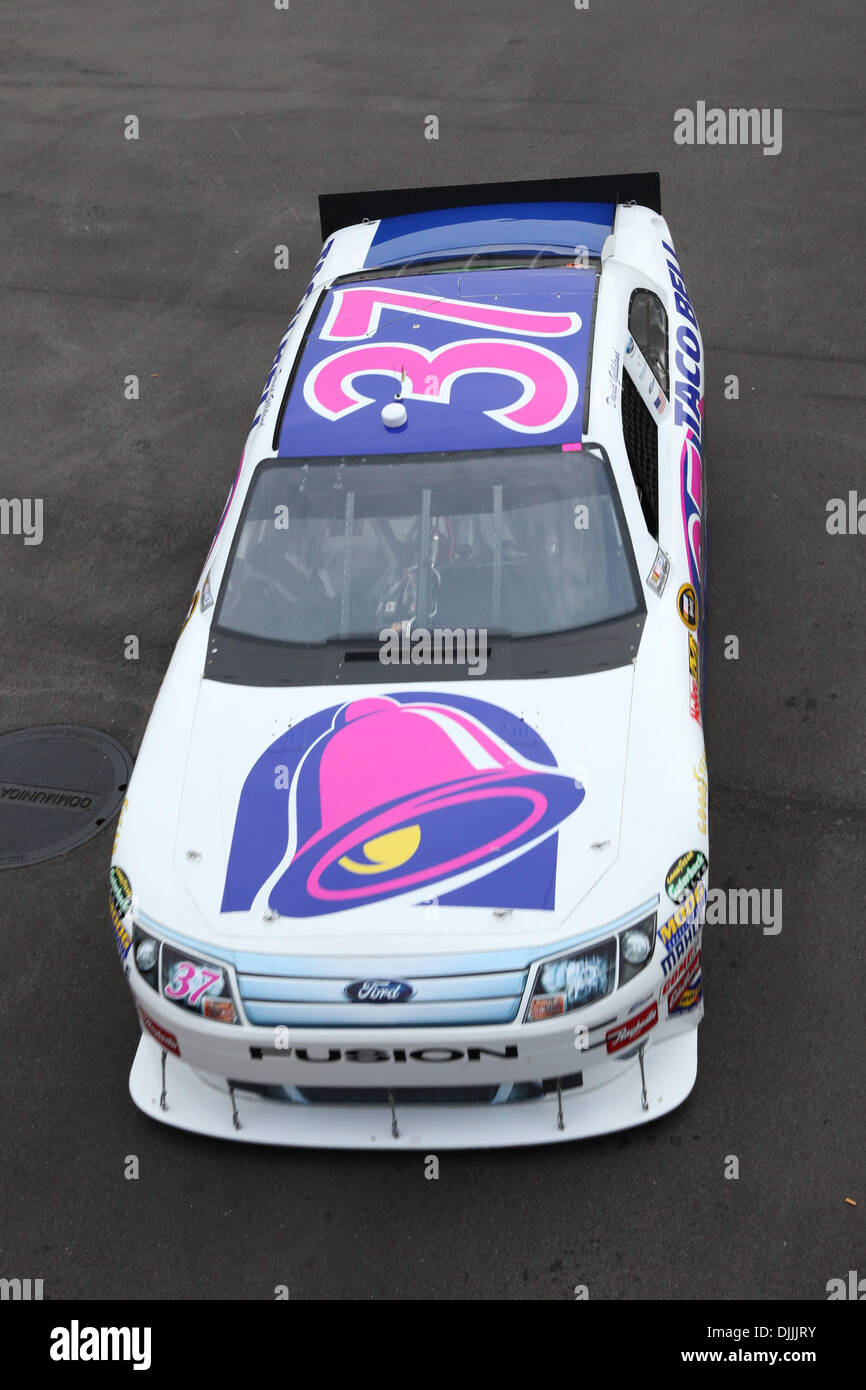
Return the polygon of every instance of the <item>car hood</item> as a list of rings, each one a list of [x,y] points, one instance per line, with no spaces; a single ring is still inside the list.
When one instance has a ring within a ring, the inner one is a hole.
[[[477,693],[471,682],[375,687],[272,689],[202,681],[191,728],[174,845],[174,867],[214,942],[242,948],[321,954],[465,950],[552,941],[569,933],[571,914],[616,861],[619,853],[634,666],[585,676],[527,682],[486,682]]]

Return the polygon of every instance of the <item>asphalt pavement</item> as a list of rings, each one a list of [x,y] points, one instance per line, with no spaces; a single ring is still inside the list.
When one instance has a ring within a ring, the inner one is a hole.
[[[849,0],[758,8],[747,2],[596,0],[580,11],[567,0],[404,3],[295,0],[283,11],[264,0],[34,3],[0,16],[0,496],[44,499],[43,543],[0,535],[0,731],[51,722],[99,726],[136,753],[273,356],[320,251],[319,192],[659,169],[663,203],[706,342],[711,559],[707,726],[713,884],[783,890],[783,930],[771,936],[757,926],[706,928],[699,1081],[685,1106],[626,1135],[531,1150],[443,1154],[438,1181],[426,1180],[424,1156],[268,1150],[201,1139],[151,1123],[131,1105],[126,1084],[139,1030],[118,965],[106,904],[111,829],[62,859],[0,873],[2,999],[0,1275],[43,1278],[46,1298],[268,1299],[284,1284],[293,1299],[570,1299],[581,1283],[593,1299],[825,1299],[827,1280],[866,1267],[862,869],[866,799],[863,704],[866,536],[828,534],[827,501],[863,491],[863,7]],[[698,105],[781,110],[781,146],[676,144],[675,112]],[[139,637],[140,659],[124,659],[128,635]],[[124,1178],[128,1155],[139,1158],[139,1179]],[[124,398],[129,375],[139,378],[139,400]],[[728,636],[739,637],[739,659],[725,659]],[[729,1155],[739,1158],[739,1179],[724,1178]]]

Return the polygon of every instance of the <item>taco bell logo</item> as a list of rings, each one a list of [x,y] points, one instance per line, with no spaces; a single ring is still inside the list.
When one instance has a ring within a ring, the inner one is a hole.
[[[555,758],[544,740],[523,720],[491,703],[460,696],[412,692],[359,699],[323,710],[287,730],[257,761],[244,782],[237,811],[221,908],[222,913],[267,908],[285,918],[308,918],[402,897],[417,905],[429,901],[433,885],[439,904],[554,909],[558,828],[585,800],[585,787],[557,769]]]

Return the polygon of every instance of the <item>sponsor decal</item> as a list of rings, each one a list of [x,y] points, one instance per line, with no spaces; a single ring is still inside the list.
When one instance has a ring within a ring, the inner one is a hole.
[[[275,381],[292,327],[307,296],[305,294],[283,338],[279,344],[268,375],[263,392],[257,405],[256,412],[251,428],[255,428],[262,420],[267,413],[273,401],[276,389]]]
[[[702,851],[693,849],[685,852],[672,864],[666,876],[665,885],[668,896],[677,904],[683,903],[695,881],[703,876],[707,868],[707,859]]]
[[[695,588],[689,583],[682,585],[677,596],[677,606],[681,619],[691,633],[697,629],[698,621],[698,602]]]
[[[693,634],[689,632],[688,636],[689,658],[689,669],[691,677],[696,681],[698,680],[699,663],[698,656],[698,648],[696,640]]]
[[[125,962],[131,945],[131,937],[123,925],[112,914],[114,926],[116,945],[121,961]]]
[[[663,976],[667,977],[684,958],[687,948],[700,941],[706,904],[706,889],[704,883],[699,881],[667,921],[659,925],[657,933],[659,941],[665,953],[662,959]]]
[[[122,804],[117,824],[113,843],[112,854],[116,853],[119,839],[120,831],[127,808],[128,804],[128,798],[125,798]]]
[[[251,428],[256,427],[262,420],[270,408],[275,396],[275,381],[288,339],[303,308],[313,291],[316,279],[331,249],[333,238],[329,238],[323,248],[308,285],[301,298],[284,336],[279,345],[258,404]]]
[[[625,365],[638,393],[645,398],[658,415],[662,415],[667,405],[667,400],[646,359],[632,336],[628,337],[625,349]]]
[[[414,996],[415,992],[414,988],[408,982],[377,979],[354,981],[344,988],[344,994],[354,1002],[369,1003],[393,1003],[406,1001]]]
[[[614,1053],[636,1042],[656,1025],[658,1021],[658,1007],[654,1000],[647,1008],[630,1020],[607,1032],[605,1036],[607,1053]]]
[[[180,630],[180,634],[182,634],[189,622],[196,608],[200,595],[200,591],[197,589],[193,597],[185,619]]]
[[[653,567],[646,581],[649,586],[660,598],[664,590],[670,570],[670,560],[667,554],[659,547]]]
[[[690,576],[696,592],[698,604],[702,601],[703,448],[702,441],[704,405],[702,382],[701,348],[697,332],[697,322],[673,247],[663,241],[662,246],[668,254],[667,266],[679,323],[675,335],[674,361],[676,372],[674,393],[675,425],[686,429],[680,459],[682,519]]]
[[[131,937],[124,925],[124,919],[131,909],[132,893],[129,878],[119,866],[112,866],[109,874],[110,886],[109,909],[114,928],[117,948],[122,961],[126,959],[131,943]]]
[[[668,1003],[668,1017],[688,1013],[698,1007],[702,1000],[702,986],[701,955],[698,951],[697,959],[680,987],[669,996]]]
[[[181,1056],[178,1041],[175,1035],[165,1029],[149,1016],[144,1010],[139,1009],[143,1027],[159,1044],[163,1049],[179,1057]]]
[[[202,1012],[204,1017],[211,1018],[224,1023],[233,1024],[237,1019],[237,1013],[232,998],[215,998],[205,995],[202,999]]]
[[[708,827],[708,795],[706,755],[702,754],[699,764],[693,768],[693,775],[697,783],[698,813],[697,822],[700,833],[706,836]]]
[[[695,680],[690,678],[689,703],[689,714],[700,726],[701,722],[701,716],[698,683]]]
[[[583,804],[586,789],[572,776],[559,772],[552,750],[522,718],[486,701],[436,693],[401,692],[332,706],[291,727],[260,756],[241,789],[220,911],[248,911],[257,898],[282,917],[296,919],[343,911],[405,895],[417,903],[429,902],[433,888],[459,878],[459,886],[435,891],[440,905],[554,908],[558,827]]]
[[[689,632],[688,636],[689,658],[689,711],[691,716],[699,725],[701,724],[699,658],[697,642],[693,634]]]
[[[700,939],[691,945],[681,961],[672,971],[662,985],[661,998],[676,997],[687,981],[688,975],[694,970],[695,964],[700,962],[701,956],[701,948]]]
[[[450,1064],[459,1062],[478,1063],[487,1058],[502,1060],[517,1060],[519,1053],[517,1044],[509,1044],[499,1049],[475,1046],[464,1049],[436,1045],[413,1049],[376,1047],[350,1048],[346,1049],[319,1044],[285,1048],[251,1047],[250,1054],[255,1061],[267,1057],[291,1057],[305,1063],[326,1064],[338,1062],[347,1062],[363,1064],[396,1063]]]
[[[619,386],[620,356],[619,350],[615,350],[610,361],[608,373],[609,390],[605,399],[607,404],[616,408]]]
[[[132,897],[129,878],[119,866],[112,866],[110,873],[110,890],[111,900],[121,918],[126,915],[131,905]]]

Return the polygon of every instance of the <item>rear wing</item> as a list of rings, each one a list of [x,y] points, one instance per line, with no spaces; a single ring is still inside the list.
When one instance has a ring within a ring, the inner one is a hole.
[[[338,229],[361,222],[447,209],[500,204],[565,202],[570,203],[636,203],[661,214],[660,179],[658,172],[628,174],[387,190],[320,195],[319,206],[323,242]]]

